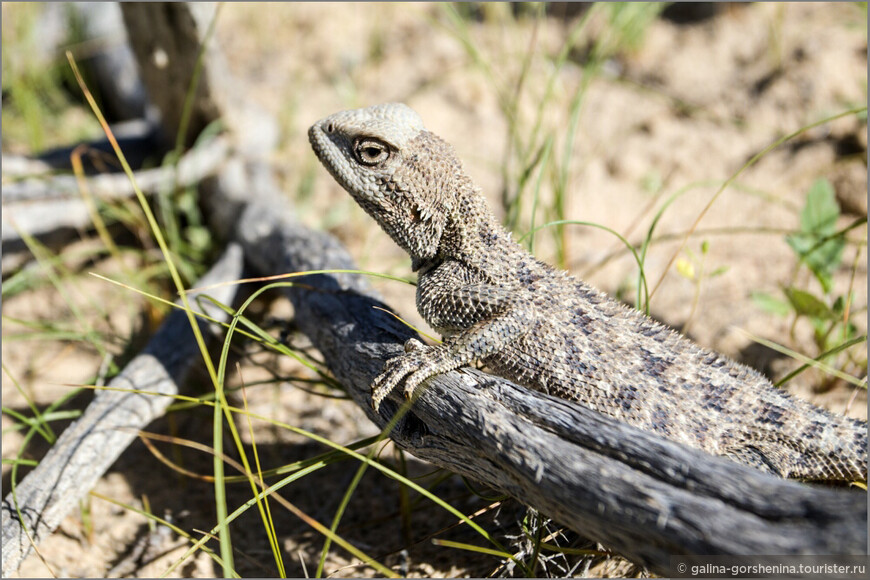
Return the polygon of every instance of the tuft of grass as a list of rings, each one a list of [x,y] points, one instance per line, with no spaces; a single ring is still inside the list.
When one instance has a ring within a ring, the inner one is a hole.
[[[473,31],[475,11],[450,4],[443,5],[444,25],[460,42],[473,66],[479,69],[497,94],[500,110],[507,124],[507,139],[501,162],[502,180],[502,205],[505,215],[504,224],[510,230],[536,231],[538,218],[550,223],[567,223],[566,206],[574,176],[571,165],[580,115],[589,86],[601,76],[604,64],[617,56],[630,53],[639,47],[645,31],[663,9],[662,3],[596,3],[571,25],[559,50],[555,55],[540,54],[538,34],[545,16],[545,5],[537,4],[521,12],[534,20],[534,26],[515,78],[507,80],[502,77],[500,55],[486,55],[476,43]],[[579,67],[579,83],[571,90],[568,107],[564,111],[559,103],[565,97],[559,93],[564,71],[568,66]],[[557,264],[563,268],[567,262],[567,236],[562,228],[552,228]],[[543,90],[538,91],[527,82],[532,65],[546,66],[549,71]],[[526,101],[535,101],[534,116],[527,120],[521,112]],[[527,208],[531,208],[530,222],[524,223]],[[529,247],[534,248],[534,237],[529,236]],[[593,23],[599,27],[597,33],[592,33]]]
[[[36,24],[47,6],[39,3],[11,3],[3,7],[2,48],[2,86],[4,97],[2,116],[4,148],[13,142],[32,151],[40,151],[52,146],[93,138],[99,134],[99,125],[88,115],[82,103],[75,100],[65,87],[70,77],[64,60],[46,52],[41,46],[43,33]]]

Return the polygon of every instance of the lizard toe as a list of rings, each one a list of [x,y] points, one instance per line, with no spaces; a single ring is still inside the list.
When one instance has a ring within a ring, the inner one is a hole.
[[[419,352],[427,350],[429,347],[417,339],[415,338],[409,338],[404,344],[404,349],[405,353]]]
[[[405,382],[404,391],[404,395],[408,400],[412,399],[417,391],[420,390],[421,384],[425,378],[418,378],[420,373],[414,373],[409,375]]]
[[[400,355],[386,361],[383,371],[374,380],[372,386],[372,402],[373,408],[377,411],[381,403],[399,384],[408,375],[413,372],[415,366],[412,362],[408,360],[408,355]]]

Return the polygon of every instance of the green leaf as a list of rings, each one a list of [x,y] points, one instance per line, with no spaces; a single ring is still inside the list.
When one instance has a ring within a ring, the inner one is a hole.
[[[845,247],[845,241],[842,236],[838,236],[823,243],[819,244],[820,239],[814,236],[803,234],[786,237],[787,243],[810,269],[822,285],[827,294],[831,289],[831,278],[833,273],[839,265],[842,259],[842,254]]]
[[[838,318],[844,314],[845,302],[845,297],[841,295],[836,298],[832,306],[832,310],[834,314],[836,314]]]
[[[837,317],[838,318],[842,318],[845,313],[845,311],[847,300],[847,295],[841,295],[836,298],[832,306],[832,310]],[[856,298],[854,293],[850,293],[848,297],[850,303],[853,305],[855,304]]]
[[[800,219],[801,233],[786,237],[786,242],[810,269],[822,285],[826,293],[830,292],[832,274],[841,262],[845,241],[841,235],[825,240],[836,233],[836,222],[840,214],[840,209],[835,197],[834,189],[828,180],[822,178],[815,181],[808,192],[806,204],[801,213]]]
[[[653,170],[642,178],[640,182],[641,188],[647,193],[654,194],[658,192],[662,189],[664,183],[662,177],[657,171]]]
[[[836,221],[840,214],[840,209],[835,197],[834,189],[830,182],[823,177],[814,182],[808,193],[806,205],[800,215],[801,230],[806,233],[816,234],[820,237],[828,236],[836,232]]]
[[[808,292],[792,287],[784,289],[786,295],[794,309],[798,314],[821,320],[835,318],[836,316],[824,302]]]
[[[845,326],[844,337],[851,338],[857,335],[858,329],[856,325],[849,321]],[[832,341],[835,342],[837,341]]]
[[[751,297],[756,306],[767,312],[771,313],[775,315],[784,317],[790,314],[793,310],[789,302],[775,297],[767,293],[758,291],[751,293]]]

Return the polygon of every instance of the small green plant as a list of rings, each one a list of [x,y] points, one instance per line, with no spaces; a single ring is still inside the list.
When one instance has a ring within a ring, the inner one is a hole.
[[[792,337],[798,321],[807,319],[813,327],[815,345],[821,354],[835,349],[839,345],[856,337],[857,327],[850,319],[856,310],[852,305],[854,297],[851,288],[845,293],[834,292],[833,275],[841,264],[846,246],[846,233],[851,229],[866,222],[866,217],[841,230],[836,227],[840,211],[832,186],[828,180],[821,178],[813,183],[808,192],[805,205],[800,214],[800,227],[798,232],[786,236],[786,241],[798,259],[792,279],[782,290],[783,298],[760,292],[752,294],[753,299],[758,306],[767,311],[782,316],[793,316]],[[799,285],[799,280],[805,280],[807,271],[818,283],[818,290],[811,289],[812,284]]]
[[[836,224],[840,211],[832,185],[823,177],[814,182],[808,193],[806,204],[800,215],[800,233],[787,236],[786,241],[799,257],[800,261],[806,265],[819,281],[825,294],[830,294],[832,285],[832,274],[840,264],[845,244],[843,233],[836,230]]]

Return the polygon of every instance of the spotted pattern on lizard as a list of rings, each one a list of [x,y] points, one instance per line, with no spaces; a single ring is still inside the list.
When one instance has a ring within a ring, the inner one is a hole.
[[[317,157],[336,180],[397,244],[411,255],[413,269],[418,273],[417,308],[424,319],[445,339],[437,346],[416,346],[388,361],[373,385],[373,405],[376,411],[386,396],[400,385],[409,397],[430,377],[479,361],[496,374],[533,389],[574,402],[669,439],[786,477],[814,480],[834,479],[867,481],[867,424],[827,411],[776,388],[760,373],[700,346],[672,330],[577,279],[534,258],[497,221],[449,144],[426,129],[419,115],[404,104],[387,104],[333,114],[310,127],[309,138]]]

